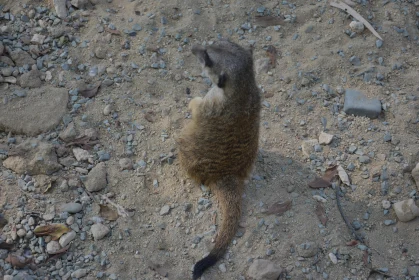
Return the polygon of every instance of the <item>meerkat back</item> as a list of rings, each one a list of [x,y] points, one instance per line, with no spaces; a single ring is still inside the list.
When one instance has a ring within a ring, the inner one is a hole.
[[[257,154],[258,147],[260,112],[260,95],[255,81],[252,56],[251,52],[234,43],[227,41],[220,41],[213,45],[205,47],[201,46],[193,46],[192,53],[196,56],[203,67],[204,71],[212,81],[214,86],[203,98],[196,97],[188,104],[192,114],[192,120],[186,125],[178,139],[179,152],[178,156],[180,164],[189,176],[198,183],[208,185],[219,201],[223,219],[213,248],[207,256],[195,264],[193,275],[193,279],[198,279],[206,269],[215,264],[224,254],[235,234],[241,214],[241,205],[244,183],[250,172]]]

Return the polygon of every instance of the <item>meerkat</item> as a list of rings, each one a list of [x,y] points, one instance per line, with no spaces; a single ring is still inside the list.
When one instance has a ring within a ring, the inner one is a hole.
[[[205,270],[212,266],[223,256],[236,232],[241,214],[242,195],[245,181],[251,172],[258,150],[260,113],[261,107],[260,94],[255,79],[252,52],[236,44],[226,40],[222,40],[212,45],[204,47],[200,45],[192,46],[192,52],[198,59],[204,71],[211,80],[214,87],[208,91],[204,98],[196,97],[191,100],[188,107],[191,112],[192,118],[182,130],[177,139],[178,147],[178,158],[181,166],[195,183],[207,185],[219,201],[221,211],[222,221],[213,248],[208,255],[195,264],[193,272],[193,280],[199,279]]]

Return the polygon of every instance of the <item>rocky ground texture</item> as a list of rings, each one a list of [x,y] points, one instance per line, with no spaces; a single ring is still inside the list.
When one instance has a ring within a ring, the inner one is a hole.
[[[192,97],[203,96],[211,86],[190,51],[192,44],[211,44],[223,36],[253,49],[257,78],[263,97],[260,150],[254,171],[246,186],[243,214],[237,234],[224,258],[205,274],[203,279],[346,279],[419,279],[419,139],[419,0],[354,1],[353,8],[375,28],[382,38],[378,39],[361,23],[325,0],[256,1],[189,0],[185,1],[95,0],[25,0],[19,1],[3,0],[0,4],[0,203],[0,276],[6,279],[190,279],[192,265],[210,250],[217,231],[218,203],[207,187],[194,185],[178,167],[175,136],[191,116],[186,107]],[[347,227],[338,207],[349,221]]]

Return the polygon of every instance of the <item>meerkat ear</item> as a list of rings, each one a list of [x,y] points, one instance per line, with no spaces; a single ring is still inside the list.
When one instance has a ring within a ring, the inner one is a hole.
[[[218,77],[217,87],[222,88],[224,88],[226,84],[227,78],[227,76],[223,71]]]
[[[213,63],[210,58],[206,50],[204,50],[203,55],[204,62],[206,67],[207,67],[211,68],[213,64]]]
[[[199,45],[194,45],[192,48],[192,52],[199,60],[205,67],[212,67],[213,65],[213,63],[208,54],[205,48]]]

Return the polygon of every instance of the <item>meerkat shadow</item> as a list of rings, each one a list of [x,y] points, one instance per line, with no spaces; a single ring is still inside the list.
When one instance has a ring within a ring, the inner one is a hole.
[[[301,196],[311,191],[307,184],[316,177],[315,171],[309,169],[309,166],[303,163],[289,157],[279,151],[273,150],[266,150],[260,149],[251,175],[245,191],[245,198],[250,204],[245,202],[243,206],[245,212],[247,207],[255,203],[262,204],[266,207],[280,201],[294,200]]]

